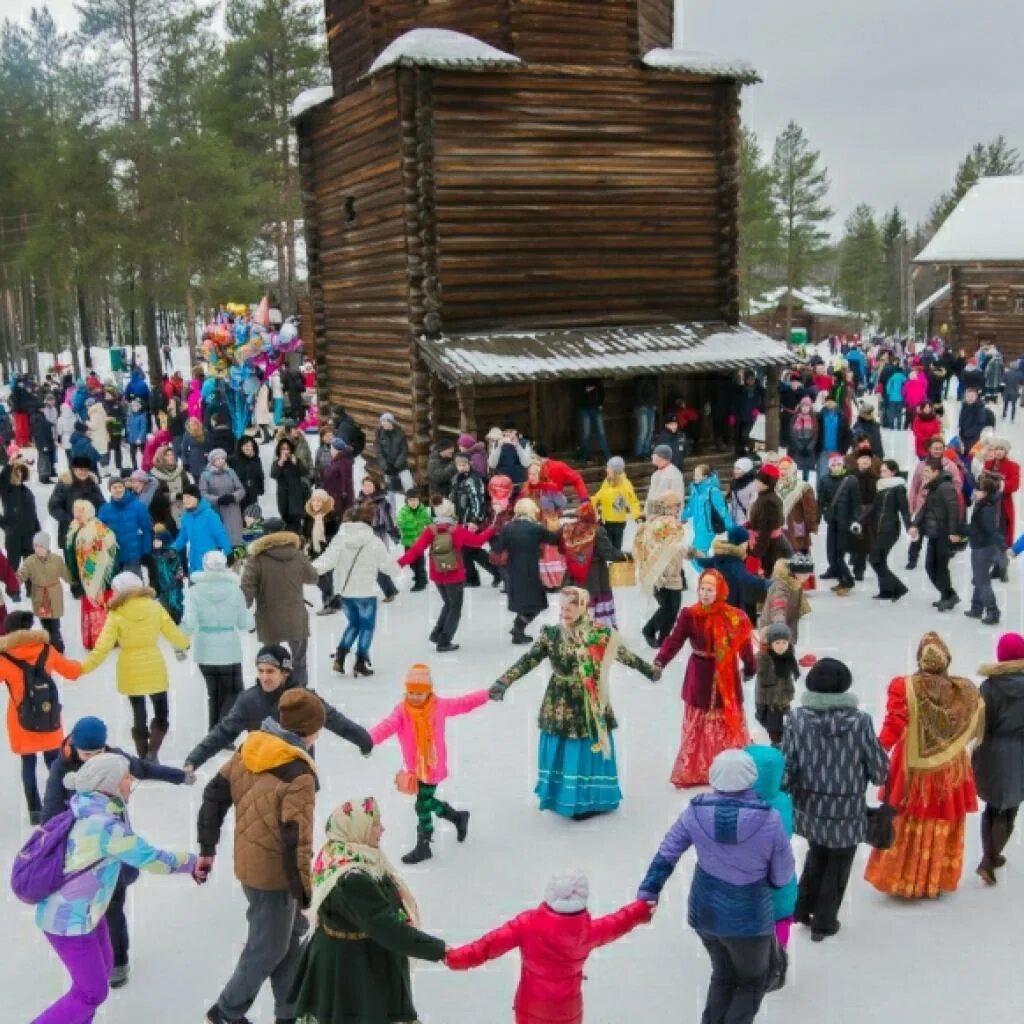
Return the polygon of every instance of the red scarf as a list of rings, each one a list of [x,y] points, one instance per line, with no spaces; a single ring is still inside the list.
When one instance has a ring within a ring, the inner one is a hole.
[[[566,524],[562,531],[562,544],[564,551],[567,571],[574,581],[580,584],[585,584],[593,559],[598,526],[594,509],[590,503],[586,503],[578,510],[576,523]]]

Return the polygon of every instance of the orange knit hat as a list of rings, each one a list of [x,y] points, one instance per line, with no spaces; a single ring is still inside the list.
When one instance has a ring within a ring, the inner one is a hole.
[[[423,663],[418,663],[411,666],[407,673],[405,684],[405,691],[410,694],[429,694],[433,692],[433,685],[429,666]]]

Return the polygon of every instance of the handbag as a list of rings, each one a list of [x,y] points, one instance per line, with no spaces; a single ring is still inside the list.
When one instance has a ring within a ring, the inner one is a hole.
[[[883,792],[882,803],[877,807],[867,807],[867,817],[866,842],[875,849],[882,850],[889,850],[895,842],[895,833],[894,820],[897,814],[897,809],[890,804],[889,800],[891,789],[891,784],[888,777]]]
[[[410,772],[404,769],[400,769],[395,776],[395,785],[398,792],[408,795],[417,795],[419,787],[419,780],[415,773]]]
[[[613,588],[624,587],[631,587],[636,585],[636,563],[631,561],[614,562],[610,564],[609,569],[610,584]]]

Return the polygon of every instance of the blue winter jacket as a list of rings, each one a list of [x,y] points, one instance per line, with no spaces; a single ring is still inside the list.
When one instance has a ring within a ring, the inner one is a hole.
[[[188,565],[190,575],[201,571],[203,558],[208,551],[220,549],[226,556],[230,556],[232,549],[229,537],[220,518],[214,509],[204,500],[200,500],[195,509],[185,511],[182,517],[179,533],[172,546],[177,552],[188,548]]]
[[[781,792],[785,763],[782,752],[771,746],[755,744],[747,747],[746,751],[753,759],[759,771],[754,786],[754,791],[759,799],[778,812],[787,836],[791,839],[794,831],[794,816],[792,800],[788,793]],[[772,896],[774,919],[778,921],[793,915],[798,895],[798,884],[795,875],[786,885],[773,889]]]
[[[897,370],[890,375],[885,387],[887,401],[893,403],[901,403],[904,401],[903,396],[903,388],[907,380],[907,375],[900,370]]]
[[[717,474],[713,473],[702,481],[695,481],[691,486],[686,504],[681,514],[682,522],[693,522],[693,547],[702,552],[709,552],[713,540],[717,533],[728,529],[735,525],[727,507]],[[714,509],[724,524],[717,532],[712,525],[712,509]],[[692,563],[698,567],[696,560]]]
[[[150,399],[150,389],[143,372],[138,366],[131,372],[131,377],[124,390],[125,396],[129,398],[137,398],[143,403],[144,407],[148,407]]]
[[[143,410],[136,412],[130,412],[127,417],[126,426],[126,435],[129,444],[144,444],[146,440],[148,432],[147,428],[148,424],[147,413]]]
[[[97,511],[98,518],[115,533],[118,546],[118,564],[139,562],[152,551],[153,524],[147,508],[133,492],[128,492],[119,500],[111,499]]]
[[[245,603],[238,576],[230,570],[204,571],[194,573],[185,600],[184,614],[180,625],[184,632],[194,637],[193,657],[197,665],[223,665],[242,664],[242,652],[240,631],[252,628],[252,616]]]
[[[91,461],[93,472],[99,473],[100,454],[84,432],[77,431],[72,434],[69,445],[72,459],[84,457]]]

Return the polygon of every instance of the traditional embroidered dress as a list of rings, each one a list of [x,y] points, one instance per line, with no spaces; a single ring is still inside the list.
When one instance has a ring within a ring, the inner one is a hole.
[[[709,607],[698,603],[682,610],[669,636],[662,645],[655,659],[655,666],[665,667],[689,640],[692,651],[683,680],[682,696],[685,706],[680,746],[670,777],[672,784],[679,788],[708,784],[710,766],[717,754],[726,749],[746,747],[751,742],[744,717],[742,685],[739,670],[740,659],[748,679],[754,675],[756,667],[751,642],[753,626],[745,614],[727,603],[729,585],[717,570],[705,570],[697,585],[710,578],[716,583],[716,599]]]
[[[879,738],[884,749],[891,751],[889,802],[899,811],[895,821],[895,842],[889,850],[873,850],[864,877],[881,892],[908,898],[937,897],[940,892],[956,891],[962,872],[966,815],[977,811],[977,797],[967,745],[983,735],[984,709],[978,689],[968,679],[945,675],[951,659],[945,643],[934,632],[924,635],[918,648],[919,673],[894,679],[889,685],[886,715]]]
[[[81,601],[81,632],[83,645],[86,650],[92,650],[105,623],[107,615],[107,605],[112,595],[110,588],[116,562],[117,545],[114,533],[96,517],[91,503],[86,502],[89,506],[88,518],[83,522],[74,521],[68,534],[65,550],[65,559],[73,584],[81,587],[83,594]]]
[[[538,780],[535,789],[542,810],[552,810],[566,817],[613,811],[621,801],[613,734],[617,725],[609,699],[608,671],[615,660],[653,679],[654,667],[627,649],[613,630],[596,624],[584,614],[570,630],[561,625],[543,627],[531,649],[497,680],[507,687],[548,659],[553,669],[539,713],[540,738]],[[582,608],[586,604],[586,592],[578,588],[568,588],[576,591]]]

